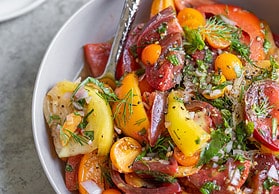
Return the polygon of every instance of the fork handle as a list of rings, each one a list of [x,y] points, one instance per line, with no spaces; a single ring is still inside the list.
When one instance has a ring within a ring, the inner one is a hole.
[[[127,39],[128,34],[131,28],[133,22],[141,0],[125,0],[124,5],[119,22],[114,40],[111,49],[107,64],[106,65],[105,71],[103,73],[99,78],[102,77],[107,76],[107,74],[111,74],[108,76],[111,76],[114,80],[115,78],[115,74],[116,66],[118,62],[124,46]]]

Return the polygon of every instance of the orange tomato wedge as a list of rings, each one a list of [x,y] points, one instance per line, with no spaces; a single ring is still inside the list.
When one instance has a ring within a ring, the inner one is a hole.
[[[164,9],[170,6],[174,9],[172,10],[175,10],[174,1],[175,0],[153,0],[151,7],[151,10],[150,17],[152,17]]]
[[[96,150],[92,152],[84,155],[81,160],[79,168],[78,176],[79,190],[80,194],[87,194],[87,192],[83,187],[81,183],[85,181],[90,180],[94,181],[99,187],[103,189],[104,187],[104,180],[103,182],[101,167],[105,165],[106,165],[107,159],[107,157],[105,156],[99,156],[97,150]]]
[[[137,75],[133,72],[126,75],[123,79],[120,86],[114,90],[116,94],[120,100],[113,104],[113,112],[115,119],[116,126],[122,130],[125,135],[133,138],[140,142],[147,141],[147,130],[150,126],[150,122],[144,107],[142,100],[141,92],[139,88],[139,83]]]

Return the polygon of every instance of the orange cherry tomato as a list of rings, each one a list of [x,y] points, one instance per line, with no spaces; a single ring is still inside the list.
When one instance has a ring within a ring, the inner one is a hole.
[[[180,151],[179,148],[175,147],[174,150],[174,157],[180,165],[189,167],[192,166],[196,165],[200,157],[199,152],[197,152],[191,156],[188,156],[190,157],[184,155],[182,151],[181,153],[181,149]]]
[[[101,166],[106,165],[107,157],[105,156],[99,156],[97,150],[96,150],[92,152],[84,155],[81,160],[80,163],[78,175],[79,190],[80,194],[87,194],[87,191],[83,188],[84,187],[80,184],[85,181],[90,180],[94,181],[100,188],[104,188],[104,182],[102,181],[103,179],[102,177]]]
[[[193,8],[185,8],[179,12],[177,16],[178,21],[181,26],[184,27],[186,26],[190,28],[191,29],[196,29],[201,26],[203,26],[207,23],[206,22],[205,18],[201,12]]]
[[[134,139],[130,137],[124,137],[118,140],[112,145],[110,153],[110,158],[114,167],[121,173],[128,173],[133,172],[131,168],[134,161],[138,155],[142,152],[142,148],[140,144]]]
[[[236,79],[236,78],[241,76],[242,70],[242,63],[239,58],[235,55],[230,53],[222,53],[216,58],[215,63],[215,70],[217,71],[221,71],[221,72],[225,77],[227,80],[231,80]]]
[[[116,189],[110,188],[111,189],[107,189],[102,192],[102,194],[121,194],[121,192],[120,191]]]
[[[146,65],[154,65],[157,61],[161,53],[162,48],[161,47],[159,44],[150,44],[148,45],[144,48],[142,52],[141,57],[142,62]]]
[[[217,49],[223,49],[228,47],[229,45],[230,47],[231,42],[230,40],[219,36],[205,35],[205,38],[209,45],[214,48]]]

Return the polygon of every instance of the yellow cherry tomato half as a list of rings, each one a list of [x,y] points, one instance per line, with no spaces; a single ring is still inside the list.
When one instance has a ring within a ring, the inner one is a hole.
[[[235,55],[231,53],[222,53],[216,58],[215,63],[215,71],[219,71],[224,75],[227,80],[232,80],[237,78],[241,76],[242,72],[242,63],[239,58]]]
[[[142,152],[142,148],[140,144],[134,139],[130,137],[123,137],[115,142],[112,147],[110,153],[110,158],[114,167],[121,173],[128,173],[132,172],[132,169],[131,168],[134,161],[138,155]]]
[[[161,47],[159,44],[150,44],[148,45],[144,48],[142,52],[141,57],[142,62],[146,65],[154,65],[157,61],[161,53],[162,48]]]
[[[177,16],[178,21],[181,26],[184,27],[186,26],[190,28],[191,29],[196,29],[201,26],[203,26],[207,23],[206,22],[205,18],[202,13],[197,10],[193,8],[185,8],[179,12]]]

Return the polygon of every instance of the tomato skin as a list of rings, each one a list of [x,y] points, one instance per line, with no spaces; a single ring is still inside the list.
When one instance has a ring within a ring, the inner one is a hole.
[[[69,191],[74,191],[78,189],[78,177],[79,165],[82,157],[81,153],[80,155],[72,156],[67,159],[67,162],[65,172],[65,182],[66,186]],[[68,169],[67,170],[67,165],[70,168]]]
[[[268,148],[273,151],[279,151],[278,130],[278,125],[277,128],[277,132],[276,137],[273,137],[272,132],[272,118],[279,120],[279,85],[275,81],[269,80],[264,80],[262,81],[254,82],[249,88],[245,96],[245,114],[246,120],[254,123],[254,130],[253,134],[254,138]],[[253,107],[258,105],[263,98],[268,100],[267,101],[270,111],[268,114],[263,117],[259,118],[253,110]]]
[[[135,161],[132,168],[134,172],[140,171],[142,173],[138,174],[140,177],[143,176],[143,178],[147,178],[151,176],[152,176],[153,171],[154,173],[158,172],[170,175],[174,175],[177,171],[178,167],[178,163],[177,162],[174,158],[170,158],[169,160],[169,164],[166,164],[159,161],[153,160],[143,160]],[[148,173],[145,173],[146,172]]]
[[[141,66],[136,61],[135,53],[137,52],[135,48],[139,34],[140,31],[142,30],[143,24],[139,24],[133,28],[129,33],[124,47],[118,63],[116,67],[115,77],[118,81],[125,73],[135,71],[141,68]]]
[[[89,67],[90,71],[93,76],[93,77],[97,77],[101,75],[102,74],[104,70],[110,53],[111,45],[110,43],[98,43],[94,44],[88,44],[84,45],[84,52],[85,62]]]
[[[150,124],[151,122],[150,128],[148,132],[148,136],[149,144],[153,147],[156,143],[161,134],[165,129],[165,118],[164,120],[165,106],[167,97],[165,92],[154,91],[154,99],[153,104],[151,110],[151,119]]]
[[[161,34],[159,33],[158,32],[159,27],[164,23],[166,23],[168,25],[168,29],[166,30],[172,30],[170,29],[169,28],[170,23],[171,24],[173,20],[176,20],[176,14],[172,8],[170,7],[168,7],[160,12],[160,14],[158,14],[153,17],[146,23],[141,31],[137,41],[137,48],[138,56],[141,56],[142,49],[147,45],[151,43],[154,43],[157,41],[159,41],[161,38]],[[179,32],[182,32],[182,29],[180,29],[181,31]]]
[[[155,194],[162,194],[162,193],[166,194],[170,194],[179,193],[181,190],[180,184],[176,182],[174,183],[166,183],[156,187],[152,188],[146,188],[142,187],[138,188],[128,184],[123,180],[118,172],[114,170],[110,170],[112,171],[110,172],[112,180],[117,187],[125,193],[128,194],[146,194],[150,193]]]
[[[253,14],[239,7],[230,5],[220,4],[215,4],[211,5],[204,5],[197,7],[198,10],[204,13],[210,13],[215,15],[219,15],[222,14],[226,16],[231,20],[237,23],[235,24],[250,36],[250,49],[251,53],[250,55],[251,59],[257,61],[265,59],[265,55],[263,47],[264,39],[264,35],[262,31],[261,24],[260,20]]]
[[[234,159],[229,159],[225,165],[225,170],[219,171],[218,168],[212,168],[212,166],[205,166],[196,173],[188,177],[188,180],[184,180],[183,182],[185,186],[190,185],[194,186],[199,190],[205,183],[211,181],[209,182],[215,181],[216,185],[220,186],[220,190],[216,191],[213,192],[215,193],[222,194],[235,193],[234,191],[226,189],[229,187],[238,188],[242,186],[248,177],[250,170],[251,165],[251,161],[245,160],[244,162],[236,161],[232,160]],[[232,185],[231,180],[229,180],[229,169],[234,170],[238,168],[239,166],[243,166],[243,170],[240,172],[241,174],[240,180],[239,180],[237,185]]]
[[[279,35],[277,34],[273,34],[273,36],[276,46],[279,47]]]
[[[161,42],[160,40],[160,44],[162,47],[162,53],[157,62],[154,66],[147,66],[146,69],[146,75],[148,83],[154,88],[160,91],[164,91],[168,90],[173,87],[174,87],[177,82],[176,78],[177,79],[181,73],[184,64],[185,56],[183,51],[177,50],[170,51],[169,49],[174,47],[177,46],[177,48],[183,47],[182,46],[182,37],[180,33],[173,33],[164,38]],[[171,56],[175,56],[178,62],[178,64],[172,64],[167,58]]]
[[[253,189],[254,193],[264,193],[263,182],[266,180],[267,176],[267,172],[272,165],[277,169],[278,172],[279,168],[279,163],[275,156],[271,154],[256,154],[253,158],[253,163],[256,164],[252,166],[250,173],[250,177],[247,186]],[[271,192],[269,193],[276,193],[277,186],[273,186]]]

